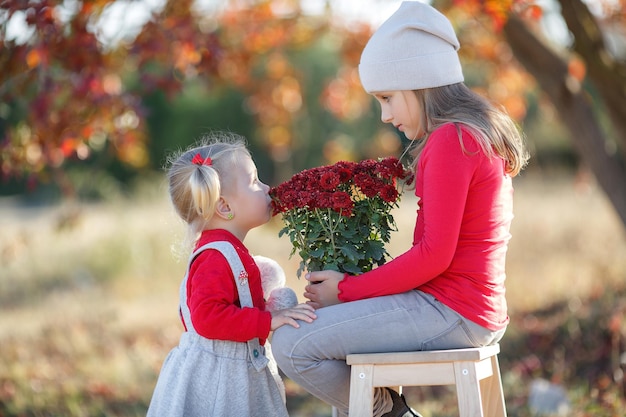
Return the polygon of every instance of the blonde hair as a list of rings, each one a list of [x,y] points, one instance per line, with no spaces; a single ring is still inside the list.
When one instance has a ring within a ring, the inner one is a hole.
[[[504,110],[496,107],[486,99],[470,89],[463,82],[440,87],[418,90],[414,90],[423,108],[422,124],[424,128],[425,136],[410,153],[415,159],[414,170],[420,154],[432,132],[442,125],[448,123],[455,123],[462,146],[460,124],[468,129],[476,139],[484,153],[490,157],[497,156],[502,158],[505,162],[506,172],[512,176],[517,175],[525,166],[529,158],[523,135],[516,124]]]
[[[235,169],[242,155],[250,156],[245,137],[229,132],[213,132],[202,137],[199,143],[185,151],[174,154],[168,160],[167,176],[171,201],[178,215],[189,225],[191,234],[196,236],[206,228],[207,224],[212,217],[224,187],[228,185],[229,174]],[[204,164],[191,162],[199,154]]]

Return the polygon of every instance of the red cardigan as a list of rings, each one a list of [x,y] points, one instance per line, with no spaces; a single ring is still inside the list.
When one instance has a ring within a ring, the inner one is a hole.
[[[192,263],[187,284],[187,301],[191,314],[191,320],[197,333],[209,339],[227,340],[240,342],[244,342],[259,337],[261,345],[265,343],[270,331],[271,321],[271,313],[265,310],[265,303],[261,283],[259,270],[247,249],[236,237],[226,230],[206,230],[202,234],[195,248],[214,241],[228,241],[234,246],[249,276],[248,281],[253,302],[254,308],[241,308],[233,274],[226,259],[218,250],[210,249],[203,251]]]
[[[415,288],[428,293],[466,318],[493,331],[504,328],[508,322],[507,307],[505,296],[505,257],[510,236],[510,225],[513,217],[512,208],[513,191],[511,177],[505,173],[505,162],[500,158],[486,156],[470,133],[462,128],[464,151],[461,146],[455,126],[449,123],[432,132],[418,161],[415,193],[418,198],[417,216],[412,247],[401,255],[382,266],[358,276],[348,276],[339,284],[340,300],[349,301],[404,292]]]

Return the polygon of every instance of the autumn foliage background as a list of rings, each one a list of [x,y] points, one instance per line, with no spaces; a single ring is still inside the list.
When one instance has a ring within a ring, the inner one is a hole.
[[[404,138],[381,123],[375,102],[362,91],[356,70],[360,53],[373,28],[370,22],[339,15],[332,0],[314,14],[296,0],[197,2],[189,0],[163,1],[136,31],[112,32],[100,22],[119,20],[129,22],[134,1],[3,0],[0,11],[0,416],[143,416],[163,358],[178,339],[180,328],[175,312],[183,255],[178,259],[175,246],[185,233],[168,206],[161,168],[169,151],[187,146],[209,129],[228,129],[247,136],[262,179],[274,186],[302,169],[336,162],[401,154]],[[521,19],[527,27],[552,36],[546,22],[558,15],[555,1],[542,2],[541,8],[530,0],[434,1],[453,20],[463,47],[460,52],[468,85],[501,104],[524,127],[533,156],[530,166],[516,181],[515,221],[508,266],[508,290],[512,323],[502,346],[501,360],[509,416],[529,416],[529,385],[540,377],[566,388],[571,403],[568,416],[621,416],[626,408],[624,370],[626,359],[626,236],[619,196],[625,177],[613,175],[617,182],[612,193],[584,148],[579,147],[563,116],[574,97],[588,102],[604,131],[601,148],[622,172],[625,137],[610,121],[612,109],[626,107],[601,103],[602,88],[589,83],[595,70],[582,52],[566,54],[562,107],[547,99],[545,82],[529,74],[517,60],[509,42],[510,19]],[[287,259],[291,248],[287,238],[278,238],[280,223],[275,221],[251,233],[248,244],[253,251],[280,260],[295,289],[302,289],[303,281],[295,279],[298,259]],[[454,416],[455,404],[448,389],[407,390],[410,401],[426,416]],[[570,1],[594,9],[604,29],[626,26],[622,0]],[[326,416],[331,410],[287,381],[290,412],[292,416]],[[405,197],[395,215],[400,227],[388,248],[397,256],[410,240],[414,200]],[[621,92],[626,45],[618,35],[618,59],[609,61],[614,91]],[[374,0],[366,6],[378,10],[392,12],[398,1]],[[17,40],[8,28],[12,18],[30,27]],[[561,38],[559,47],[572,51],[576,47]]]

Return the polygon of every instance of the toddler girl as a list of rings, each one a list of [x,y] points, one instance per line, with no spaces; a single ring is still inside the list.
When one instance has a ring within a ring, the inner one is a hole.
[[[304,304],[270,313],[265,307],[259,269],[243,243],[247,233],[253,228],[265,224],[271,217],[269,187],[258,179],[256,167],[242,137],[234,134],[215,134],[205,140],[206,144],[191,149],[175,159],[168,171],[170,196],[177,213],[198,237],[180,288],[180,315],[185,329],[178,346],[170,352],[163,365],[148,411],[148,417],[288,416],[284,400],[268,364],[273,359],[264,346],[270,332],[286,324],[299,328],[298,319],[310,323],[315,317],[312,307]]]

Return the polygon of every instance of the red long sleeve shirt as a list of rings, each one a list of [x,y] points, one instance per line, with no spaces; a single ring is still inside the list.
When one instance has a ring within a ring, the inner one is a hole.
[[[487,157],[469,131],[462,128],[463,150],[461,146],[456,128],[453,124],[446,124],[432,133],[419,159],[416,174],[415,194],[418,198],[417,216],[412,247],[400,256],[373,270],[358,276],[347,276],[339,285],[339,300],[349,301],[404,292],[413,289],[418,289],[431,295],[466,318],[493,331],[501,329],[508,323],[507,306],[505,298],[505,257],[510,236],[510,225],[513,217],[512,208],[513,188],[510,176],[505,173],[505,162],[500,157]]]
[[[265,306],[259,270],[247,249],[236,237],[226,230],[206,230],[202,234],[195,248],[214,241],[226,241],[231,243],[235,248],[248,275],[248,282],[253,302],[254,308],[248,307],[241,308],[235,281],[230,267],[227,260],[218,250],[208,249],[199,254],[192,263],[187,283],[187,301],[191,314],[191,320],[197,333],[206,338],[244,342],[258,337],[263,345],[269,334],[271,325],[271,313],[265,310]]]

